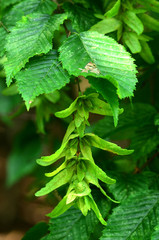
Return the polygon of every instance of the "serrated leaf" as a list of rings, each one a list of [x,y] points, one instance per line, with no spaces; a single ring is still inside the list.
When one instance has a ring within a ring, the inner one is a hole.
[[[122,16],[124,23],[139,35],[143,32],[144,28],[143,23],[141,21],[136,15],[133,11],[126,11]]]
[[[148,43],[144,41],[140,41],[141,46],[142,48],[140,54],[140,55],[147,63],[152,64],[155,62],[155,59],[152,52],[150,47],[149,47]]]
[[[69,182],[72,176],[74,169],[72,168],[68,169],[70,170],[66,169],[65,169],[55,176],[54,176],[52,180],[47,183],[46,186],[41,189],[37,192],[36,191],[35,196],[39,197],[40,196],[46,195],[47,194],[64,185]]]
[[[67,212],[55,219],[51,219],[49,223],[49,227],[50,233],[48,236],[46,236],[45,240],[53,240],[51,239],[57,240],[61,239],[62,240],[86,240],[90,239],[90,234],[92,233],[99,222],[99,221],[93,211],[89,211],[87,215],[88,216],[83,216],[83,214],[78,209],[71,207]],[[109,210],[109,203],[105,199],[101,199],[101,200],[97,202],[103,216],[104,218]]]
[[[90,31],[97,31],[98,33],[105,34],[115,31],[119,28],[120,28],[121,24],[122,24],[121,21],[118,20],[114,18],[107,18],[109,19],[104,19],[99,22],[90,28]]]
[[[141,52],[141,46],[140,42],[136,33],[132,32],[124,32],[123,35],[122,40],[123,38],[123,41],[128,47],[132,53],[137,53]]]
[[[110,18],[111,18],[117,15],[119,11],[121,3],[121,1],[119,0],[117,0],[113,7],[103,15]]]
[[[5,47],[4,49],[5,46],[5,42],[6,44],[5,40],[8,33],[7,32],[3,27],[4,26],[0,25],[0,57],[2,57],[3,56],[5,52]]]
[[[66,13],[67,11],[68,15],[68,20],[69,18],[72,22],[72,26],[74,30],[75,29],[78,32],[86,31],[90,29],[90,27],[96,23],[97,22],[97,18],[94,17],[94,12],[91,11],[78,5],[74,4],[74,5],[68,2],[64,4],[63,7]]]
[[[101,149],[104,150],[111,152],[115,154],[122,155],[127,155],[133,153],[133,150],[122,149],[122,148],[115,144],[107,141],[101,138],[94,134],[90,133],[86,134],[85,133],[85,137],[89,143],[93,146]]]
[[[22,18],[22,20],[18,22],[11,32],[7,38],[6,50],[7,52],[7,61],[4,67],[6,72],[7,78],[7,85],[11,84],[12,79],[18,71],[20,71],[25,65],[28,60],[35,55],[49,52],[52,48],[52,40],[54,31],[58,29],[59,27],[68,16],[65,14],[57,14],[53,16],[45,15],[47,14],[34,13]]]
[[[111,83],[109,81],[105,81],[104,79],[89,77],[88,79],[93,88],[103,96],[106,101],[110,104],[112,111],[114,119],[114,125],[117,126],[118,121],[119,107],[119,103],[117,94],[117,90],[115,86]]]
[[[133,61],[130,56],[121,45],[117,43],[114,39],[105,36],[96,32],[84,32],[82,33],[73,35],[66,40],[60,48],[60,59],[63,63],[63,67],[68,70],[69,73],[77,76],[82,75],[86,77],[91,75],[92,76],[106,78],[111,82],[117,87],[117,92],[120,98],[133,95],[133,91],[137,80],[135,75],[136,71]],[[89,66],[90,62],[92,67]]]
[[[58,89],[60,89],[69,82],[69,78],[68,74],[64,71],[60,64],[58,60],[58,56],[56,51],[52,50],[47,54],[43,56],[39,56],[32,58],[26,66],[24,70],[22,70],[16,74],[15,78],[16,78],[18,88],[26,104],[28,110],[30,106],[30,104],[35,98],[41,94],[45,93],[50,93]]]
[[[136,174],[132,175],[128,174],[122,174],[112,173],[111,175],[116,178],[116,183],[108,186],[109,189],[115,198],[116,199],[121,202],[121,201],[125,201],[130,195],[134,195],[143,191],[144,191],[148,190],[149,184],[149,179],[143,174]]]
[[[124,240],[129,239],[129,240],[138,239],[143,239],[147,240],[150,239],[153,228],[159,223],[159,193],[157,192],[149,192],[147,193],[143,192],[142,194],[131,197],[124,202],[118,207],[114,209],[113,213],[110,217],[106,228],[103,232],[103,234],[100,240],[112,240],[116,239],[116,240],[120,239]]]
[[[7,32],[8,30],[8,34],[12,29],[12,27],[16,25],[17,21],[21,20],[22,16],[26,16],[28,14],[35,12],[39,12],[48,14],[52,14],[52,12],[56,9],[57,5],[53,2],[49,0],[25,0],[21,1],[12,7],[3,17],[2,20],[3,24],[6,28],[7,29],[5,34],[1,32],[0,37],[1,37],[0,42],[0,53],[2,48],[4,54],[5,49],[4,47],[6,43]],[[3,2],[7,2],[9,1],[5,1]],[[2,31],[1,29],[0,31]]]
[[[152,233],[151,240],[158,240],[159,238],[159,224],[155,227],[155,231]]]
[[[54,10],[56,9],[57,5],[53,2],[49,0],[24,0],[22,1],[21,1],[17,4],[12,7],[7,13],[8,14],[5,14],[3,18],[2,18],[4,22],[7,26],[13,26],[15,25],[17,21],[21,20],[22,16],[25,16],[34,12],[38,12],[40,13],[47,14],[51,15]]]

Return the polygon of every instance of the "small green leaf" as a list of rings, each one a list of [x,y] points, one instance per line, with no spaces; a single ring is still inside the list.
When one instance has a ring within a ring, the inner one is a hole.
[[[51,218],[55,218],[67,211],[74,203],[70,203],[68,204],[66,203],[67,199],[67,196],[65,196],[58,204],[53,210],[51,213],[47,214],[47,216]]]
[[[91,193],[91,189],[90,189],[88,184],[84,181],[80,181],[82,182],[78,182],[75,186],[75,195],[80,197],[89,195]]]
[[[64,163],[60,165],[57,169],[50,173],[45,173],[45,176],[50,177],[52,177],[61,171],[65,168],[66,168],[67,165],[65,161]]]
[[[139,35],[143,32],[144,28],[143,23],[141,21],[136,15],[133,11],[127,11],[122,15],[124,23]]]
[[[72,133],[74,132],[75,128],[75,126],[74,121],[71,121],[71,122],[67,128],[67,130],[63,139],[62,143],[68,142],[67,141]]]
[[[77,104],[78,98],[76,98],[74,102],[67,108],[66,109],[55,113],[55,116],[59,118],[65,118],[71,115],[72,115],[73,112],[77,110]]]
[[[86,167],[83,161],[80,161],[77,166],[77,177],[79,181],[82,181],[84,179],[86,171]]]
[[[80,141],[80,149],[82,154],[84,158],[91,160],[93,163],[94,161],[92,155],[91,147],[90,146],[89,142],[86,141],[85,138],[82,138]]]
[[[54,176],[52,180],[47,183],[46,186],[37,192],[36,191],[35,196],[37,196],[37,197],[45,195],[64,185],[69,182],[72,176],[74,169],[75,168],[71,168],[69,169],[65,169],[55,176]]]
[[[86,216],[88,212],[90,209],[90,204],[88,208],[88,203],[86,206],[84,197],[81,197],[82,198],[78,198],[77,203],[78,207],[81,211],[84,216]],[[86,195],[85,198],[87,198],[88,200],[88,198]],[[88,202],[90,200],[86,201]]]
[[[106,221],[104,220],[95,202],[91,194],[89,196],[90,199],[89,200],[91,208],[92,208],[100,222],[104,225],[107,225]]]
[[[121,26],[121,22],[118,20],[114,18],[107,18],[109,19],[104,19],[99,22],[90,28],[90,31],[97,31],[98,33],[105,34],[115,31]]]
[[[94,98],[92,102],[93,106],[93,108],[89,111],[92,113],[103,115],[111,116],[113,115],[110,105],[107,103],[106,103],[103,101],[97,98]]]
[[[138,35],[136,33],[132,32],[124,32],[123,35],[122,40],[123,38],[123,41],[128,47],[131,51],[131,52],[135,54],[136,53],[142,52],[141,51],[141,46],[140,42],[138,38]]]
[[[85,134],[85,137],[87,141],[89,141],[92,146],[111,152],[115,154],[122,155],[127,155],[132,153],[135,151],[131,150],[123,149],[117,145],[113,143],[106,141],[102,139],[96,135],[91,133],[87,133],[89,134]]]
[[[121,5],[121,0],[117,0],[113,7],[103,15],[109,18],[111,18],[117,15],[118,15],[119,10]]]
[[[159,21],[156,19],[147,14],[142,14],[141,13],[140,18],[145,26],[150,29],[158,32],[159,30]]]
[[[148,42],[142,41],[140,41],[140,42],[142,49],[140,53],[140,55],[147,63],[152,64],[155,62],[155,59],[152,53],[151,49],[147,43]]]

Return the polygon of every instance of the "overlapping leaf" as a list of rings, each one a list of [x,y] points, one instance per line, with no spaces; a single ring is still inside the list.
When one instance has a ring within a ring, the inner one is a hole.
[[[70,208],[69,210],[62,215],[55,219],[51,219],[49,225],[50,234],[43,238],[45,240],[53,240],[51,239],[57,240],[61,239],[62,240],[86,240],[90,239],[90,236],[91,232],[94,232],[96,226],[99,222],[99,221],[93,211],[90,211],[87,216],[83,216],[83,214],[78,209],[74,208]],[[98,202],[100,207],[100,210],[104,218],[109,210],[109,204],[107,201],[102,199]]]
[[[105,81],[105,79],[99,78],[95,79],[91,77],[88,78],[88,79],[93,88],[97,90],[104,98],[110,105],[113,113],[114,121],[114,125],[116,126],[118,122],[119,107],[119,103],[118,99],[117,90],[115,86],[111,83],[109,81]]]
[[[50,14],[56,9],[57,5],[53,2],[49,0],[23,0],[25,1],[21,1],[17,4],[12,7],[2,18],[2,22],[6,29],[4,29],[1,25],[0,30],[1,34],[0,35],[0,54],[3,55],[5,51],[6,37],[9,32],[10,30],[11,32],[12,27],[15,26],[17,21],[21,20],[22,16],[26,16],[26,15],[31,13],[36,12],[47,14]],[[5,3],[9,1],[4,1]]]
[[[159,193],[157,192],[146,192],[148,193],[143,193],[139,195],[136,195],[127,199],[127,201],[122,203],[120,206],[115,209],[113,213],[110,217],[108,221],[108,224],[106,228],[103,232],[103,234],[100,240],[112,240],[116,239],[116,240],[120,239],[124,240],[129,239],[129,240],[136,239],[143,239],[147,240],[151,238],[151,234],[153,230],[153,229],[159,222]]]
[[[106,78],[114,84],[117,88],[117,92],[120,98],[123,98],[128,96],[132,96],[134,91],[137,80],[135,75],[136,71],[135,66],[132,59],[129,54],[125,51],[124,47],[119,44],[111,38],[103,35],[96,32],[84,32],[82,33],[73,35],[66,40],[60,48],[60,59],[63,63],[63,67],[68,70],[69,73],[77,76],[81,75],[85,76],[93,76],[97,77]]]
[[[25,65],[28,60],[35,55],[43,53],[47,53],[48,51],[52,49],[52,40],[54,31],[58,29],[59,27],[68,16],[65,14],[59,14],[51,16],[44,14],[36,13],[28,15],[18,22],[16,26],[12,30],[7,39],[7,43],[6,47],[7,53],[7,61],[4,67],[6,72],[7,78],[7,84],[9,85],[17,72],[21,70]]]
[[[54,49],[47,54],[43,56],[39,56],[32,58],[28,64],[26,66],[25,70],[21,70],[16,76],[17,83],[19,91],[22,95],[22,96],[26,103],[27,107],[28,109],[29,107],[29,102],[32,102],[35,98],[37,96],[43,93],[50,93],[54,91],[54,90],[61,89],[65,84],[69,82],[69,78],[68,74],[64,71],[59,62],[57,53]]]
[[[108,186],[109,189],[115,198],[117,200],[121,202],[128,198],[131,194],[132,195],[148,190],[149,184],[149,179],[146,174],[130,175],[132,174],[122,174],[112,173],[112,176],[116,178],[116,183]]]
[[[95,24],[97,21],[97,20],[94,16],[92,11],[88,10],[77,5],[74,5],[70,3],[65,3],[63,7],[66,13],[67,11],[68,15],[68,20],[69,18],[72,22],[72,26],[74,30],[75,29],[77,32],[81,32],[84,31],[89,30],[91,26]]]

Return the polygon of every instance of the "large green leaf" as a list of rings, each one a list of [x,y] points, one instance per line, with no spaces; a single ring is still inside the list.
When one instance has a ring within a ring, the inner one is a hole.
[[[14,6],[6,13],[2,19],[2,20],[7,26],[7,27],[15,25],[17,21],[21,20],[22,16],[25,16],[34,12],[37,12],[45,14],[52,14],[52,12],[56,9],[57,5],[53,2],[49,0],[24,0]]]
[[[12,7],[3,17],[1,21],[7,30],[6,30],[2,27],[0,27],[0,55],[3,55],[5,48],[7,32],[11,31],[13,26],[15,26],[17,21],[21,20],[22,16],[26,16],[28,14],[35,12],[50,14],[56,9],[57,5],[53,2],[49,0],[24,0],[17,4]],[[7,2],[9,1],[5,1],[3,2]]]
[[[124,47],[119,44],[113,39],[105,36],[96,32],[84,32],[79,34],[75,34],[68,38],[59,49],[60,53],[60,59],[63,63],[63,67],[68,70],[69,73],[77,76],[82,75],[86,77],[91,75],[97,77],[105,78],[112,82],[117,88],[117,92],[120,98],[123,98],[127,96],[132,96],[135,86],[137,80],[135,75],[136,71],[135,66],[132,59],[129,54],[125,51]]]
[[[116,183],[108,186],[109,189],[114,196],[116,200],[120,201],[124,201],[126,199],[131,195],[132,195],[142,192],[140,191],[144,191],[148,190],[149,184],[149,178],[145,176],[147,175],[141,174],[132,174],[134,175],[126,174],[118,174],[113,172],[111,175],[115,178],[116,178]]]
[[[48,240],[53,240],[51,239],[57,240],[61,239],[62,240],[87,240],[91,239],[90,234],[95,231],[95,228],[99,222],[99,221],[93,211],[88,212],[87,216],[84,216],[81,211],[75,208],[70,208],[67,212],[55,219],[51,219],[49,225],[50,234],[43,239]],[[103,200],[98,201],[99,207],[102,214],[105,217],[110,208],[109,204],[106,200],[102,199]]]
[[[61,89],[65,84],[69,82],[69,78],[68,74],[64,71],[59,62],[57,53],[54,49],[47,54],[43,56],[39,56],[32,58],[26,66],[25,70],[22,70],[16,74],[15,78],[16,78],[19,91],[22,95],[22,96],[26,103],[27,107],[28,109],[29,107],[31,102],[39,95],[43,93],[50,93],[58,89]]]
[[[65,3],[63,7],[66,13],[67,11],[68,15],[68,20],[69,18],[72,22],[72,28],[79,32],[85,31],[89,30],[91,26],[95,24],[97,22],[97,18],[94,17],[94,13],[91,11],[85,8],[82,8],[81,6],[69,3]]]
[[[59,14],[51,16],[44,14],[37,13],[33,13],[22,18],[16,25],[12,30],[7,39],[7,43],[6,47],[7,53],[7,61],[4,67],[6,72],[7,78],[7,84],[9,85],[17,72],[21,70],[25,65],[28,60],[35,55],[49,52],[52,48],[52,40],[54,31],[58,29],[59,27],[67,17],[67,14]]]
[[[103,232],[103,236],[99,239],[102,240],[119,240],[125,240],[127,239],[132,240],[136,239],[141,240],[149,240],[154,227],[159,223],[159,193],[157,192],[149,192],[147,193],[143,192],[142,194],[131,197],[124,202],[118,207],[114,210],[108,221],[108,225]]]

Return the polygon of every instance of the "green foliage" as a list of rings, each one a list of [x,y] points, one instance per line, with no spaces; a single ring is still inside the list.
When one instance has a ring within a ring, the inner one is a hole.
[[[158,192],[143,192],[144,194],[138,195],[134,195],[134,196],[129,198],[126,202],[124,202],[118,207],[114,209],[113,213],[109,219],[108,222],[107,228],[103,231],[103,236],[99,239],[104,240],[109,239],[150,239],[151,235],[151,233],[155,225],[158,224],[159,220],[159,196]]]
[[[121,45],[117,44],[112,38],[106,37],[104,35],[93,32],[84,32],[79,34],[75,34],[68,38],[59,49],[60,53],[60,59],[63,63],[63,67],[71,74],[77,76],[82,75],[86,77],[89,76],[100,77],[108,79],[117,89],[117,92],[120,98],[122,98],[133,95],[133,91],[137,80],[135,74],[136,73],[135,66],[133,60],[130,56]],[[127,81],[129,83],[127,86]],[[100,58],[97,56],[100,55]]]
[[[143,240],[158,239],[159,213],[158,207],[159,171],[158,163],[159,159],[159,97],[158,93],[159,63],[158,43],[159,39],[159,2],[155,0],[81,0],[66,1],[38,0],[0,0],[0,132],[9,144],[13,141],[11,150],[8,154],[6,185],[9,187],[31,174],[35,180],[31,188],[30,199],[43,196],[39,200],[50,205],[54,210],[46,215],[50,217],[49,224],[43,223],[37,224],[27,232],[23,239],[41,239],[45,240],[54,239],[84,240],[125,239]],[[39,136],[36,132],[43,133]]]
[[[15,27],[9,35],[7,39],[6,49],[7,53],[7,61],[5,65],[5,69],[7,78],[7,84],[9,85],[16,73],[20,71],[24,66],[29,59],[35,55],[49,52],[52,48],[52,39],[54,31],[58,29],[60,25],[66,19],[67,15],[65,14],[60,15],[56,15],[52,17],[46,14],[34,13],[22,18],[22,20],[17,23]],[[17,47],[17,41],[19,46]]]
[[[16,76],[17,83],[19,91],[22,95],[22,96],[26,103],[28,110],[30,105],[37,96],[43,93],[47,94],[53,92],[54,90],[61,89],[65,84],[69,82],[69,78],[68,74],[64,71],[60,64],[58,60],[57,51],[53,50],[44,56],[40,56],[32,58],[26,66],[27,70],[23,70],[19,72]]]
[[[49,223],[49,226],[50,234],[43,238],[45,240],[54,239],[56,240],[61,239],[66,240],[64,239],[73,240],[77,240],[81,239],[84,240],[91,239],[90,235],[98,225],[98,220],[93,212],[89,212],[87,216],[83,216],[83,215],[78,209],[71,207],[67,212],[55,219],[51,219]],[[103,200],[98,200],[98,205],[99,203],[101,214],[105,217],[108,213],[110,206],[108,202]],[[63,231],[60,230],[63,229]],[[81,233],[82,230],[82,235]]]

